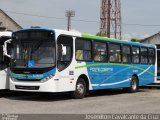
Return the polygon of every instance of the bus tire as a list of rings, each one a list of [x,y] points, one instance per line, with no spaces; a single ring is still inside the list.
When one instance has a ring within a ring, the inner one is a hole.
[[[130,82],[130,87],[128,89],[129,94],[130,93],[134,93],[138,91],[138,81],[137,77],[133,76],[132,75],[131,84]]]
[[[72,92],[72,98],[77,99],[82,99],[86,94],[87,90],[86,87],[87,89],[86,84],[83,78],[80,78],[77,80],[76,87],[75,91]]]

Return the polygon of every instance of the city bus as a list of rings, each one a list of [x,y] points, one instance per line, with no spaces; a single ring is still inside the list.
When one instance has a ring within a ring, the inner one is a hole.
[[[156,46],[116,39],[96,36],[88,34],[83,34],[78,32],[74,32],[62,30],[52,29],[33,28],[31,29],[25,29],[17,31],[12,34],[12,44],[10,70],[10,90],[17,91],[44,92],[67,92],[71,93],[72,97],[79,99],[84,97],[90,90],[113,89],[122,88],[127,90],[132,93],[136,92],[139,86],[142,86],[153,83],[155,81],[156,65]]]
[[[3,52],[4,54],[4,50],[3,48],[5,41],[9,40],[10,38],[11,40],[11,36],[12,32],[7,31],[5,32],[0,32],[0,90],[10,89],[9,88],[9,68],[10,58],[9,58],[5,56],[4,56]],[[10,49],[8,47],[7,51],[8,49],[8,53]]]

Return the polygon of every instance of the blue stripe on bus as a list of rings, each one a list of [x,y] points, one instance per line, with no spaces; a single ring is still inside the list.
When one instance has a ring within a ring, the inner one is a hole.
[[[45,73],[41,74],[16,74],[12,72],[11,75],[12,78],[24,80],[30,80],[43,79],[50,76],[51,75],[55,74],[56,72],[56,68],[53,69]]]

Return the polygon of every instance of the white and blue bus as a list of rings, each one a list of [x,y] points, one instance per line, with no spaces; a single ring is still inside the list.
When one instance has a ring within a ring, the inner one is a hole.
[[[118,88],[122,88],[126,89],[130,92],[136,92],[139,86],[142,86],[153,83],[155,81],[156,65],[156,45],[150,45],[108,38],[106,37],[101,37],[62,30],[40,29],[25,29],[23,30],[17,31],[12,34],[12,46],[13,48],[11,54],[11,64],[10,68],[11,72],[10,83],[10,90],[21,91],[44,92],[70,92],[74,98],[83,98],[89,90],[110,89]]]
[[[11,36],[12,32],[6,31],[4,32],[0,32],[0,90],[10,89],[9,88],[9,70],[8,66],[9,68],[10,59],[4,55],[4,51],[3,47],[4,49],[4,44],[7,40],[11,39]],[[10,48],[8,48],[7,50],[9,53],[10,49]]]

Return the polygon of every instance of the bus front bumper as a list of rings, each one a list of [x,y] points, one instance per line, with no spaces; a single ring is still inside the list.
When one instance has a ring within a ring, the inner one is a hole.
[[[75,90],[76,82],[77,81],[73,81],[68,78],[60,79],[55,77],[46,81],[19,81],[13,78],[10,78],[10,90],[17,91],[24,91],[39,92],[64,92],[73,91]]]
[[[58,85],[58,81],[56,81],[52,80],[52,79],[45,82],[41,82],[37,81],[36,82],[32,81],[20,81],[14,80],[10,78],[10,90],[17,91],[24,91],[39,92],[61,92],[58,90],[57,83]]]

